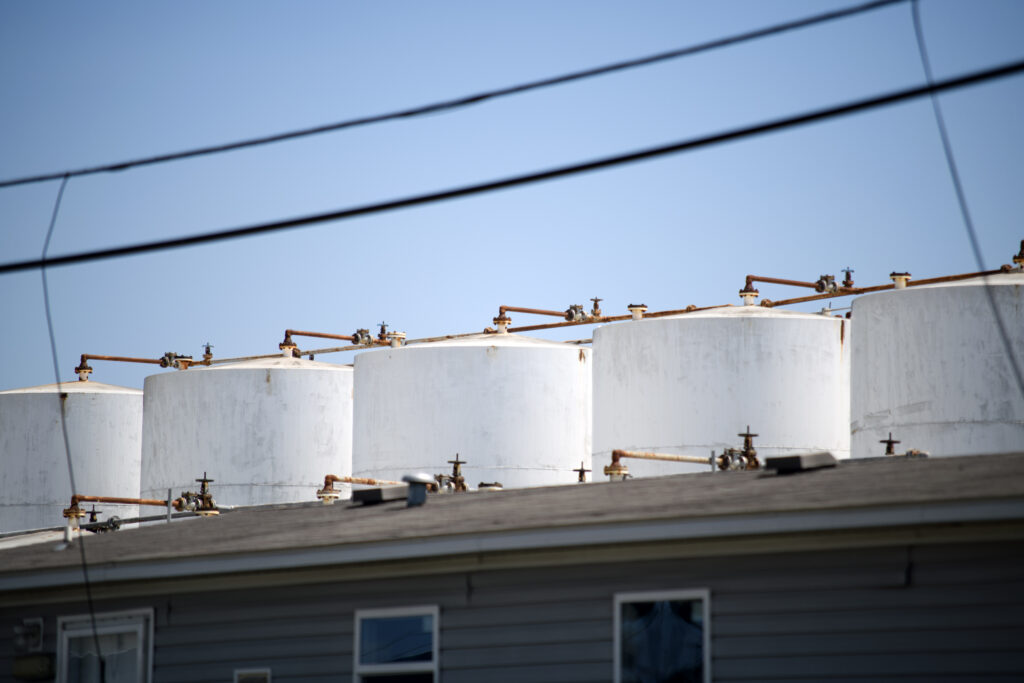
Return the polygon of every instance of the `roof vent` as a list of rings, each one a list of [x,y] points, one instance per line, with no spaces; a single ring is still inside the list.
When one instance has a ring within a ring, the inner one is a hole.
[[[370,505],[404,499],[408,497],[409,485],[401,485],[380,487],[356,490],[352,491],[352,501],[356,503],[360,503],[364,505]]]
[[[414,507],[423,505],[426,501],[426,497],[427,487],[435,483],[434,478],[425,473],[405,474],[401,480],[408,483],[407,507]]]
[[[835,467],[837,462],[834,456],[829,451],[820,451],[811,453],[767,458],[765,462],[765,469],[774,470],[778,474],[789,474],[826,468]]]

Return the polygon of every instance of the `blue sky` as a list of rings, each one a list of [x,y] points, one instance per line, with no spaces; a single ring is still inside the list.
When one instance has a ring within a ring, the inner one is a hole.
[[[218,357],[275,352],[285,327],[346,333],[384,320],[413,337],[481,330],[504,304],[560,309],[600,295],[607,313],[625,313],[627,303],[641,301],[656,309],[735,302],[747,272],[806,280],[851,265],[857,284],[881,284],[894,269],[922,277],[975,270],[928,101],[922,100],[690,153],[497,193],[233,242],[52,269],[49,274],[62,380],[71,380],[79,353],[157,357],[167,351],[198,355],[207,340]],[[48,172],[245,138],[430,102],[686,45],[854,3],[754,0],[726,2],[173,3],[3,3],[0,13],[0,178]],[[908,2],[856,17],[697,56],[434,115],[213,156],[69,181],[50,254],[188,234],[325,211],[521,173],[682,139],[923,82]],[[945,94],[941,102],[988,265],[1007,263],[1024,235],[1024,76]],[[1024,57],[1024,3],[1008,0],[921,0],[922,19],[937,79]],[[53,382],[39,273],[0,274],[0,390]],[[39,257],[59,182],[0,189],[0,261]],[[94,380],[139,387],[153,367],[94,362]],[[551,338],[589,337],[589,328],[570,328]],[[777,300],[793,292],[765,285],[761,295]],[[318,358],[350,363],[351,353]],[[513,324],[545,321],[518,315]]]

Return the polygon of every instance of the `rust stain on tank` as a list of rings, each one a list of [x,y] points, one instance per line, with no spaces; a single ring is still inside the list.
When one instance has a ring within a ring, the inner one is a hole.
[[[845,319],[841,319],[840,336],[840,343],[842,348],[844,343],[845,333]]]
[[[580,362],[585,362],[586,360],[586,355],[584,350],[580,348],[578,357]]]

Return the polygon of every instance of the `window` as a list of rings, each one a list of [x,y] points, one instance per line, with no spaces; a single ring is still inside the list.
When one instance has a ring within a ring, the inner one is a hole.
[[[58,655],[58,683],[100,683],[101,677],[97,643],[104,663],[106,683],[149,683],[151,679],[153,635],[153,609],[143,609],[122,612],[97,614],[95,618],[95,635],[90,615],[59,617],[57,621]]]
[[[380,681],[384,683],[435,683],[438,679],[439,647],[439,610],[437,606],[419,606],[415,607],[361,610],[355,613],[354,672],[356,681]]]
[[[709,590],[701,589],[684,591],[616,594],[614,600],[614,682],[619,683],[710,683]]]

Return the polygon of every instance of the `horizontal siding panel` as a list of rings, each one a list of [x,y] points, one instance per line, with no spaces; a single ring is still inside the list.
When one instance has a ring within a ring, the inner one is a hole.
[[[799,656],[803,653],[813,653],[817,655],[835,655],[941,651],[946,652],[973,651],[977,652],[1011,650],[1024,644],[1024,627],[1013,628],[963,629],[953,622],[944,622],[944,630],[931,630],[895,631],[885,630],[886,624],[880,622],[878,631],[863,633],[779,635],[774,632],[757,635],[729,638],[716,636],[714,626],[712,648],[715,657],[723,659],[774,656]]]
[[[763,615],[718,617],[712,613],[712,633],[717,636],[757,635],[768,632],[791,634],[874,632],[883,627],[886,631],[914,629],[924,630],[948,628],[952,623],[961,628],[1016,627],[1024,626],[1024,611],[1010,606],[1003,608],[998,606],[956,607],[937,606],[932,608],[885,608],[863,611],[785,614],[767,618]],[[712,609],[715,603],[712,593]]]
[[[442,651],[441,658],[442,667],[446,671],[463,668],[479,668],[487,666],[500,667],[516,666],[527,662],[531,664],[573,664],[593,662],[610,662],[612,651],[611,637],[604,641],[596,641],[581,643],[542,644],[536,643],[526,646],[496,646],[467,650]]]
[[[332,676],[335,681],[351,681],[351,658],[335,656],[318,656],[316,657],[294,657],[283,659],[256,657],[239,660],[226,660],[210,664],[197,664],[185,662],[158,665],[154,670],[154,683],[227,683],[233,680],[233,670],[245,668],[270,668],[275,683],[288,677]]]
[[[444,627],[455,628],[490,626],[497,624],[540,624],[556,622],[572,622],[581,620],[604,619],[611,620],[613,608],[610,600],[603,600],[525,604],[487,608],[452,608],[444,610],[442,614],[442,623]]]
[[[607,683],[612,678],[612,665],[610,659],[606,662],[583,663],[510,666],[495,667],[486,665],[476,669],[444,670],[442,677],[443,683]]]
[[[157,627],[158,642],[165,647],[189,645],[200,645],[212,642],[234,642],[276,638],[284,635],[290,638],[310,636],[331,636],[339,638],[350,638],[353,631],[353,619],[351,614],[343,613],[329,616],[296,616],[285,618],[270,614],[248,620],[237,620],[203,624],[193,627],[182,625]]]
[[[802,654],[796,657],[788,657],[729,659],[714,659],[712,666],[716,681],[755,677],[763,680],[772,680],[797,676],[827,678],[833,675],[850,676],[891,676],[944,674],[951,675],[984,673],[1006,675],[1013,674],[1024,675],[1024,651],[969,653],[930,652],[897,654],[851,655],[847,656]]]
[[[904,607],[946,605],[1000,605],[1011,603],[1024,605],[1024,581],[962,585],[922,586],[915,584],[899,588],[791,591],[777,591],[737,594],[715,590],[712,599],[712,606],[716,616],[751,614],[771,614],[809,612],[832,610],[866,610],[897,606]]]
[[[155,649],[154,656],[157,665],[188,661],[194,663],[213,663],[227,661],[237,661],[256,658],[267,659],[329,655],[351,657],[352,651],[352,638],[320,637],[290,638],[286,632],[282,631],[277,638],[239,642],[212,641],[206,644],[166,647],[159,643]]]
[[[494,626],[480,626],[468,628],[449,628],[442,616],[442,624],[441,645],[446,650],[452,650],[499,645],[520,645],[534,643],[554,643],[577,642],[612,638],[612,629],[610,618],[606,619],[521,625],[517,624],[505,624]]]

